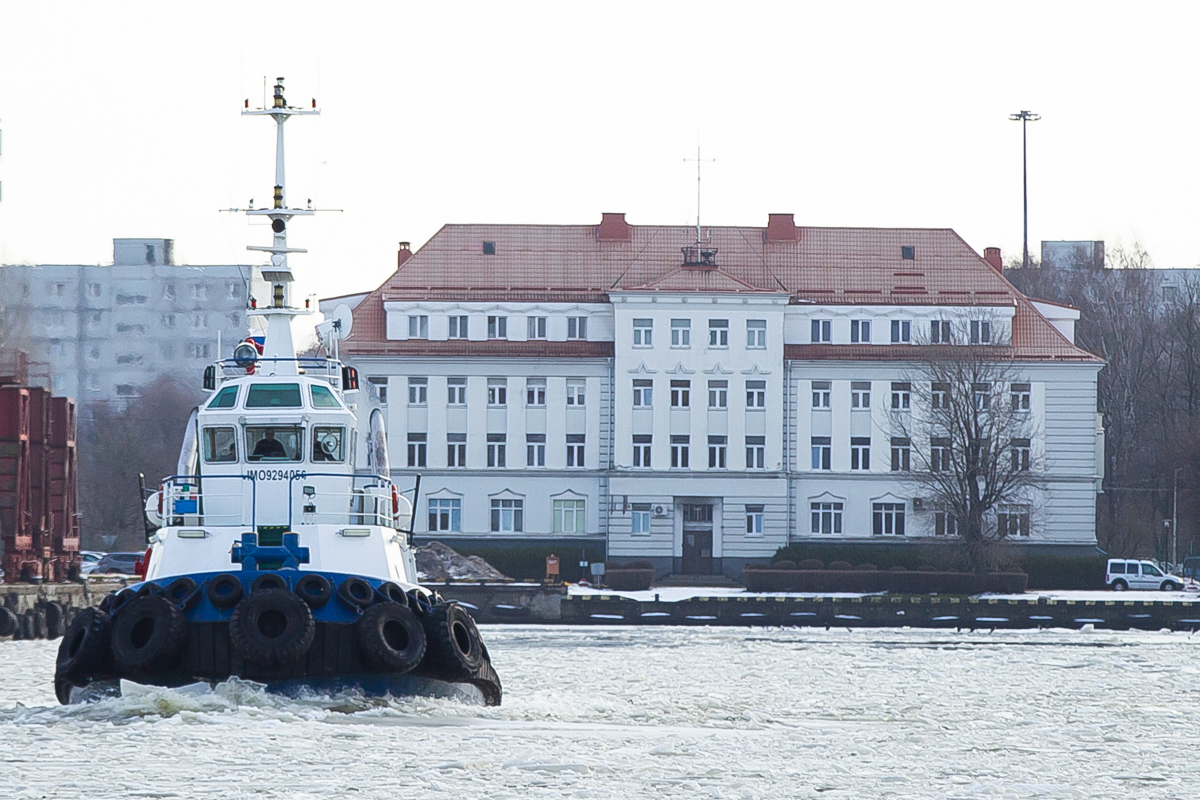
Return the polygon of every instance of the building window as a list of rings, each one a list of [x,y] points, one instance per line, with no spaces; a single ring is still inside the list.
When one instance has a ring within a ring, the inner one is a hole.
[[[690,437],[687,435],[671,435],[671,468],[685,469],[689,467],[689,445]]]
[[[466,378],[460,377],[453,377],[447,379],[448,397],[448,405],[466,405],[466,393],[467,383]]]
[[[507,339],[507,316],[488,316],[487,321],[487,333],[488,339]]]
[[[547,317],[543,316],[531,316],[527,318],[527,340],[543,340],[547,338],[546,327],[547,329]]]
[[[638,468],[651,468],[652,441],[652,436],[645,434],[633,435],[633,467]]]
[[[710,435],[708,438],[708,447],[709,469],[725,469],[727,458],[727,437]]]
[[[648,408],[652,406],[653,387],[653,381],[647,379],[633,380],[633,406],[636,408]]]
[[[490,468],[502,468],[506,467],[506,434],[502,433],[489,433],[487,436],[487,466]]]
[[[447,433],[447,467],[467,467],[466,452],[466,433]]]
[[[812,466],[813,470],[831,470],[831,437],[811,437],[811,444]]]
[[[765,320],[747,320],[747,343],[746,345],[748,349],[766,349],[766,332],[767,324]]]
[[[413,433],[411,432],[407,434],[407,466],[411,468],[416,467],[426,468],[427,452],[427,433]]]
[[[652,347],[653,319],[643,318],[635,318],[633,321],[633,347]]]
[[[416,406],[427,406],[428,379],[423,377],[410,377],[408,380],[408,399],[409,405]],[[383,390],[386,393],[386,383]]]
[[[413,338],[428,339],[428,315],[410,315],[408,318],[408,332],[409,338]]]
[[[102,289],[101,284],[97,283],[91,283],[88,285],[89,291],[89,295],[94,298],[99,298],[102,293]]]
[[[568,327],[567,340],[587,340],[587,318],[582,316],[572,316],[567,318]]]
[[[1011,440],[1012,456],[1012,468],[1014,472],[1024,472],[1030,470],[1031,447],[1031,440],[1027,438],[1015,438]]]
[[[709,319],[709,348],[728,348],[728,343],[729,323],[727,319]]]
[[[686,348],[690,347],[690,320],[686,319],[671,319],[671,347],[680,348]]]
[[[748,409],[765,409],[765,404],[766,382],[762,380],[746,381],[746,405]]]
[[[870,469],[870,437],[851,437],[851,470],[866,471]]]
[[[176,314],[164,314],[159,318],[164,328],[172,329],[176,327]]]
[[[541,379],[531,378],[526,380],[526,405],[529,407],[544,407],[546,404],[546,379]]]
[[[891,409],[897,411],[906,411],[910,410],[911,402],[911,384],[908,382],[891,382]]]
[[[868,409],[870,406],[870,396],[871,382],[853,381],[851,384],[851,407],[854,409]]]
[[[527,448],[527,458],[526,463],[527,467],[545,467],[546,434],[526,434]]]
[[[915,246],[901,246],[901,254],[902,260],[915,260]]]
[[[207,300],[207,287],[202,284],[193,284],[192,289],[192,300]]]
[[[831,342],[831,328],[832,324],[831,320],[811,320],[811,343],[815,344],[820,343],[827,343]]]
[[[428,528],[429,532],[457,532],[461,530],[461,501],[457,499],[440,499],[432,498],[427,501],[429,521]]]
[[[570,500],[553,500],[553,533],[582,533],[586,532],[585,501],[572,499]]]
[[[746,469],[765,469],[765,436],[747,436],[745,440],[746,464]]]
[[[498,407],[506,406],[507,396],[507,379],[503,378],[489,378],[487,382],[487,400],[489,406]]]
[[[728,404],[728,381],[724,380],[710,380],[708,383],[708,407],[711,409],[726,409]]]
[[[1013,505],[1011,506],[1001,506],[997,516],[997,532],[999,537],[1028,537],[1030,533],[1030,508],[1026,505]]]
[[[974,408],[978,411],[986,411],[990,406],[990,400],[991,386],[987,383],[974,383],[972,387]]]
[[[567,434],[566,438],[567,444],[567,453],[566,466],[569,467],[581,468],[585,467],[585,448],[586,434]]]
[[[583,407],[585,405],[586,387],[586,381],[582,379],[568,379],[566,383],[567,394],[565,403],[569,406]]]
[[[991,322],[972,320],[970,325],[971,344],[991,344]]]
[[[891,343],[911,343],[911,321],[907,320],[891,320]]]
[[[228,299],[240,299],[241,295],[241,284],[231,282],[227,282],[226,286]]]
[[[831,383],[828,381],[812,381],[812,409],[829,409],[831,406]]]
[[[851,343],[870,343],[871,339],[871,322],[868,320],[851,320]]]
[[[943,320],[935,320],[931,322],[931,329],[930,344],[952,344],[951,325],[949,321]]]
[[[636,503],[632,505],[632,525],[631,532],[634,534],[650,534],[650,529],[651,513],[650,504],[644,504]]]
[[[745,505],[746,531],[747,535],[763,535],[763,527],[764,505]]]
[[[811,534],[842,534],[843,504],[839,502],[814,502],[810,504],[811,516]]]
[[[449,316],[449,332],[448,337],[451,339],[468,339],[468,327],[469,317],[465,315]]]
[[[367,382],[377,398],[380,405],[387,405],[388,399],[388,377],[367,377]]]
[[[900,437],[891,437],[891,471],[896,472],[905,472],[910,471],[911,461],[911,443],[908,438]]]
[[[936,510],[934,516],[934,532],[935,536],[958,536],[958,522],[953,513],[945,510]]]
[[[690,380],[671,380],[671,391],[670,403],[672,408],[686,408],[690,407]]]
[[[491,531],[507,533],[523,532],[523,500],[517,499],[491,499]]]
[[[931,451],[930,468],[931,472],[947,472],[951,470],[951,443],[949,438],[933,438],[931,441]]]
[[[485,255],[492,256],[496,254],[496,243],[493,241],[482,241],[482,253]]]
[[[873,534],[877,536],[905,536],[905,503],[873,503]]]
[[[931,386],[931,408],[945,410],[949,409],[950,395],[950,385],[945,383],[933,383]]]
[[[1027,383],[1013,383],[1011,386],[1011,403],[1012,411],[1017,412],[1029,412],[1031,407],[1031,385]]]

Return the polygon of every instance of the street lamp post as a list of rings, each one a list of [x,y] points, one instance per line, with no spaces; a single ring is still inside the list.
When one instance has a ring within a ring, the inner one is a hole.
[[[1009,120],[1022,122],[1023,156],[1024,235],[1023,242],[1023,257],[1022,268],[1029,268],[1028,230],[1028,198],[1027,175],[1027,141],[1026,128],[1028,122],[1040,120],[1041,116],[1025,109],[1015,114],[1010,115]]]
[[[1171,528],[1172,534],[1172,566],[1174,567],[1178,562],[1177,508],[1178,482],[1179,474],[1187,465],[1174,469],[1173,492],[1173,508]]]

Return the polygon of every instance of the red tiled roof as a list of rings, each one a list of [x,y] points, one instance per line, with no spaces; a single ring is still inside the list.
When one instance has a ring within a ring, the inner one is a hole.
[[[765,227],[706,227],[704,247],[717,249],[716,269],[683,268],[682,248],[694,245],[695,229],[685,226],[628,226],[613,237],[618,215],[612,215],[605,230],[597,225],[446,225],[357,307],[353,332],[345,344],[354,352],[365,352],[371,343],[386,342],[384,300],[563,302],[606,302],[608,291],[653,292],[707,291],[738,293],[787,292],[795,303],[848,304],[1018,306],[1013,336],[1019,350],[1033,357],[1091,357],[1068,342],[1024,300],[1020,293],[951,229],[796,228],[794,240],[780,234],[780,220],[775,220],[770,241]],[[901,259],[901,247],[914,247],[915,259]],[[484,255],[483,242],[493,242],[494,255]],[[512,342],[504,344],[504,353],[517,354]],[[391,353],[402,342],[387,343]],[[881,348],[868,348],[877,358]]]

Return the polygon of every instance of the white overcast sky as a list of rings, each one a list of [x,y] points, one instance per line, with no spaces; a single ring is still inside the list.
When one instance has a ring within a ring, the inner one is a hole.
[[[268,230],[216,209],[269,201],[273,172],[273,123],[238,115],[244,98],[261,104],[264,77],[286,76],[289,102],[319,101],[323,115],[288,123],[288,199],[345,211],[294,222],[288,243],[311,250],[291,263],[322,296],[375,288],[394,268],[397,241],[421,244],[446,223],[595,223],[603,211],[624,211],[634,224],[691,223],[695,215],[694,151],[699,140],[705,155],[703,222],[762,226],[769,212],[793,212],[799,225],[952,227],[978,250],[999,245],[1008,259],[1021,249],[1021,138],[1010,113],[1029,108],[1044,117],[1030,126],[1030,251],[1043,239],[1096,239],[1145,246],[1158,267],[1200,264],[1197,214],[1200,50],[1195,40],[1200,8],[1196,3],[852,3],[316,3],[4,2],[0,3],[0,182],[0,263],[110,263],[113,237],[173,237],[180,263],[250,263],[245,244],[268,242]]]

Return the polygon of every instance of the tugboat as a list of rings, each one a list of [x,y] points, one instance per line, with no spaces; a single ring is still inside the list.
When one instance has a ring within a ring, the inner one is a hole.
[[[361,435],[351,396],[358,392],[357,370],[338,362],[334,335],[331,357],[297,357],[292,337],[292,318],[310,313],[307,302],[293,303],[288,255],[307,251],[287,246],[287,228],[292,218],[315,213],[286,205],[283,126],[290,118],[320,111],[287,105],[280,77],[269,108],[250,110],[248,100],[242,115],[271,117],[277,126],[274,201],[270,208],[233,209],[270,220],[274,241],[250,249],[271,254],[256,286],[269,286],[269,303],[250,298],[247,314],[265,320],[265,338],[250,337],[204,372],[205,401],[190,414],[177,468],[146,501],[148,547],[136,570],[142,582],[111,594],[76,617],[63,637],[56,662],[55,693],[63,705],[120,694],[121,681],[169,687],[242,678],[286,694],[356,689],[370,696],[424,694],[459,696],[498,706],[503,692],[478,629],[466,610],[418,584],[412,545],[412,504],[390,479],[383,416],[376,408]],[[365,451],[367,470],[355,469],[357,448]]]

